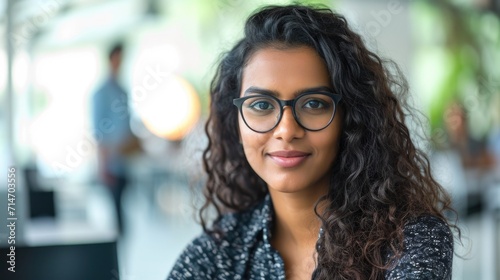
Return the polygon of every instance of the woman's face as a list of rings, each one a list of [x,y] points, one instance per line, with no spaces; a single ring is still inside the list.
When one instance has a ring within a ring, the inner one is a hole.
[[[282,119],[274,129],[265,133],[258,133],[248,128],[239,114],[239,132],[246,157],[252,168],[267,184],[271,193],[276,192],[292,193],[296,192],[309,193],[324,193],[328,189],[329,177],[328,173],[338,153],[339,142],[341,131],[342,114],[339,109],[330,125],[321,131],[308,131],[301,127],[293,117],[291,106],[284,107]],[[312,48],[306,47],[299,47],[287,49],[279,49],[268,47],[260,50],[253,54],[243,71],[241,97],[253,94],[249,92],[249,88],[272,92],[278,98],[282,100],[290,100],[295,98],[299,93],[309,89],[321,87],[331,88],[328,71],[324,62]]]

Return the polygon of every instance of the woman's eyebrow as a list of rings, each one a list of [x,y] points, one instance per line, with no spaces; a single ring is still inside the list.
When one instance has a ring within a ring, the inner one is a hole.
[[[244,96],[246,96],[251,93],[255,93],[260,94],[269,95],[277,97],[280,95],[279,92],[272,90],[252,86],[245,90]],[[294,93],[295,96],[308,92],[333,92],[332,88],[331,88],[327,86],[320,86],[318,87],[317,87],[301,89],[295,92]]]
[[[295,95],[297,95],[308,92],[329,92],[334,93],[333,89],[331,87],[325,86],[321,86],[317,87],[309,88],[299,90],[295,92]]]
[[[270,95],[277,97],[279,96],[279,93],[276,91],[265,89],[253,86],[252,86],[245,90],[244,96],[245,96],[251,93],[255,93],[259,94]]]

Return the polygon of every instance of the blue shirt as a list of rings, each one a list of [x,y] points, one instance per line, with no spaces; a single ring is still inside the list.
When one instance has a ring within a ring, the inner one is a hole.
[[[125,173],[125,161],[119,149],[131,138],[130,123],[130,117],[128,105],[128,98],[127,94],[117,82],[114,77],[108,77],[92,97],[92,115],[93,133],[101,149],[106,149],[106,160],[105,165],[108,171],[116,175],[121,175]]]
[[[205,233],[198,237],[188,245],[175,264],[167,279],[235,279],[267,279],[272,280],[285,279],[284,262],[280,255],[270,244],[271,236],[271,227],[274,215],[271,198],[267,195],[263,202],[246,212],[225,215],[217,224],[226,234],[217,242],[213,237]],[[453,252],[453,239],[449,227],[438,218],[431,216],[423,216],[407,224],[404,231],[404,239],[405,247],[404,252],[394,268],[386,272],[386,279],[451,279],[451,272]]]

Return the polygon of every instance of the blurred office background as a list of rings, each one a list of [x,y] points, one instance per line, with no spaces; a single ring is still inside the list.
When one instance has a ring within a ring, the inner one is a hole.
[[[240,36],[245,18],[256,8],[265,4],[284,4],[290,1],[196,0],[1,0],[0,5],[0,209],[1,276],[13,277],[6,270],[7,239],[12,234],[7,230],[7,179],[9,167],[15,167],[16,185],[16,249],[18,277],[31,277],[28,273],[37,273],[36,279],[66,279],[64,273],[72,274],[71,279],[164,279],[180,252],[202,229],[195,222],[195,210],[200,201],[200,188],[203,183],[201,153],[206,144],[203,127],[207,114],[209,85],[219,54],[229,49]],[[500,0],[326,0],[302,2],[324,4],[344,14],[374,51],[397,62],[410,82],[412,103],[429,121],[410,123],[418,143],[430,156],[436,177],[452,194],[464,237],[463,245],[457,244],[456,250],[463,258],[455,258],[454,279],[500,279],[500,122]],[[107,55],[109,47],[117,41],[125,42],[120,82],[128,93],[131,113],[130,127],[141,147],[128,157],[130,182],[123,196],[126,229],[118,235],[111,193],[98,180],[96,141],[100,132],[91,125],[90,98],[108,72]]]

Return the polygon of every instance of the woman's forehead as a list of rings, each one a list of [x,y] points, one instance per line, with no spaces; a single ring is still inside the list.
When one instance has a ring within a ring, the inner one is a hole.
[[[321,57],[317,54],[315,50],[309,47],[298,47],[287,49],[278,49],[270,47],[259,50],[253,55],[243,70],[241,93],[242,94],[250,87],[262,88],[276,93],[291,92],[299,92],[309,88],[326,87],[330,87],[330,77],[326,65]]]

